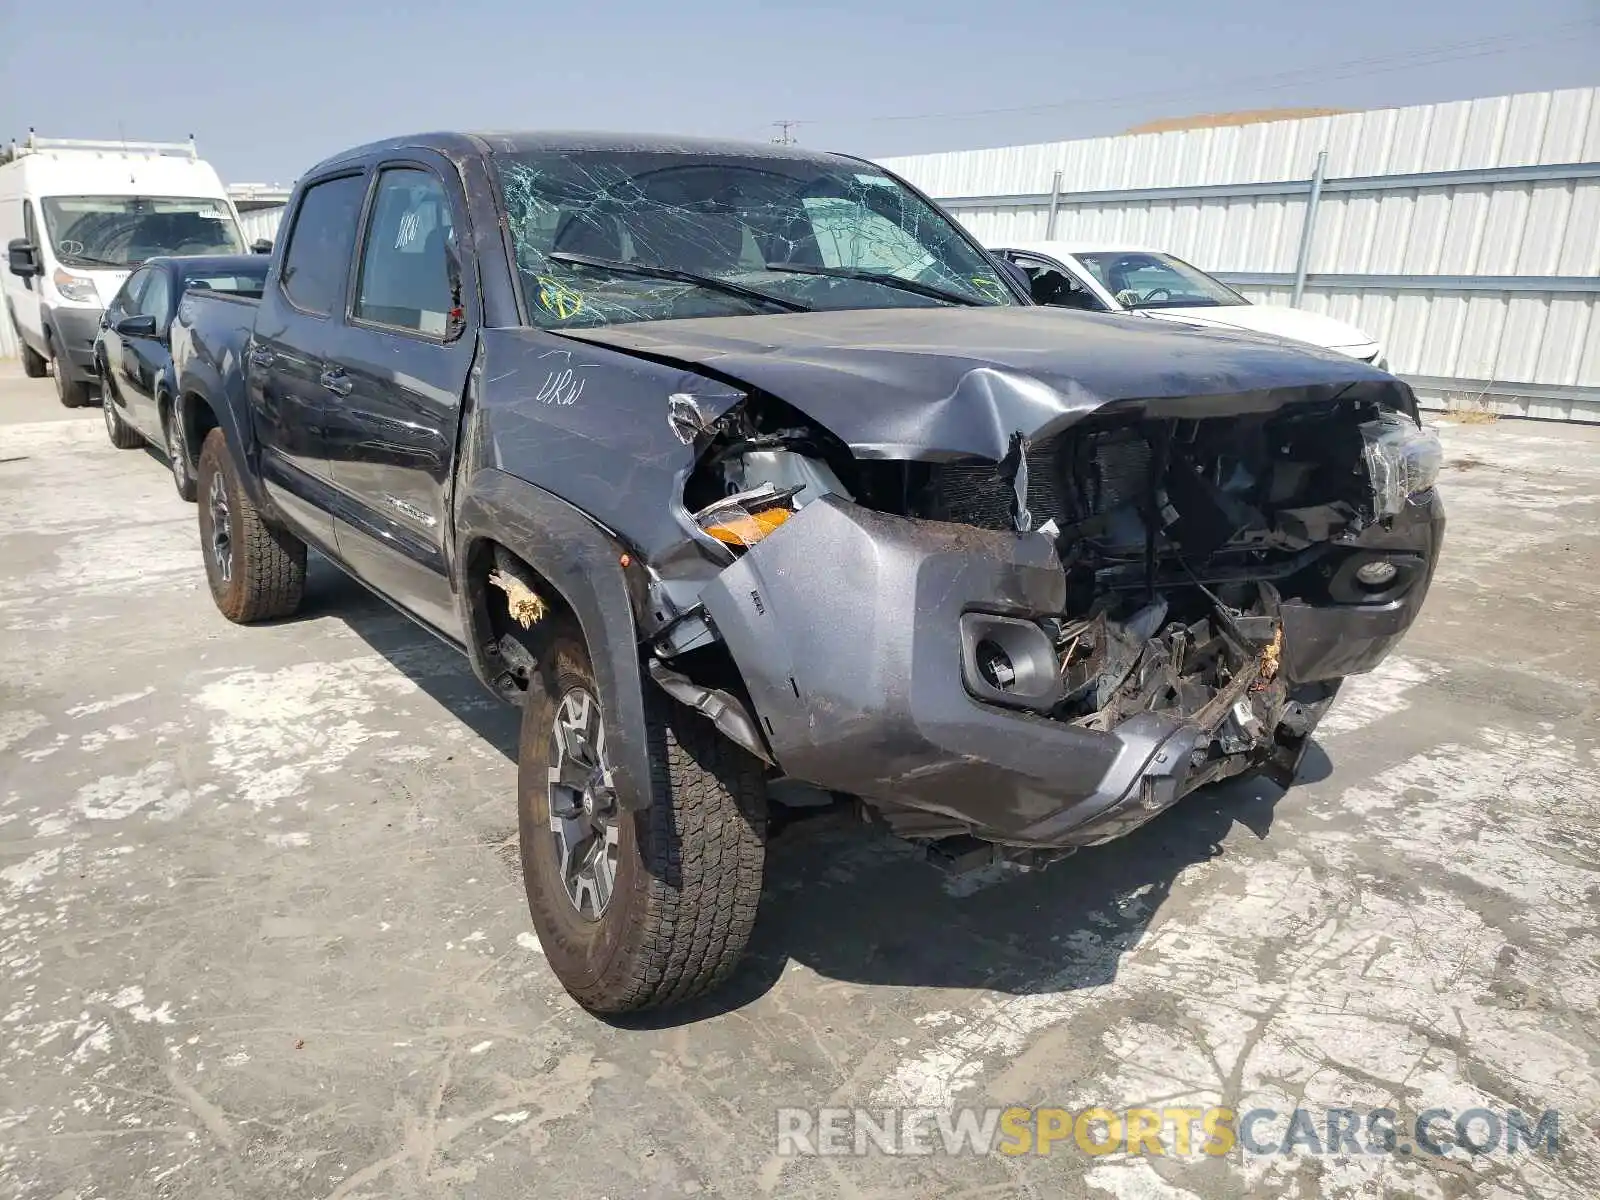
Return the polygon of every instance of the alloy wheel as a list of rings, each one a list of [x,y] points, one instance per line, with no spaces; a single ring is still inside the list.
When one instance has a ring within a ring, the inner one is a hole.
[[[611,769],[606,756],[605,732],[598,700],[584,687],[574,687],[563,695],[554,715],[550,737],[548,797],[551,829],[563,886],[577,913],[586,918],[597,921],[608,908],[614,891],[620,850],[620,827]]]
[[[166,441],[170,465],[180,490],[186,486],[189,480],[189,473],[187,457],[180,429],[174,416],[169,416],[166,425]]]
[[[210,538],[210,548],[221,579],[225,583],[231,582],[232,564],[232,550],[229,500],[222,476],[219,472],[213,475],[208,492],[208,504],[211,527]]]

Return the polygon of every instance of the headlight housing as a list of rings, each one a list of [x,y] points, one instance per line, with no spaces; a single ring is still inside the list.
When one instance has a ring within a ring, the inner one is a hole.
[[[694,514],[694,519],[701,530],[724,545],[745,548],[755,545],[783,524],[794,514],[794,496],[802,490],[802,486],[779,488],[769,482],[756,488],[724,498]]]
[[[1402,511],[1409,499],[1434,487],[1442,464],[1442,449],[1436,434],[1423,428],[1403,414],[1388,411],[1376,420],[1362,424],[1359,428],[1363,441],[1363,457],[1367,467],[1373,494],[1375,515],[1379,517],[1395,515]]]
[[[87,277],[72,274],[57,267],[53,274],[52,281],[58,293],[66,300],[80,302],[93,302],[98,300],[98,293],[94,281]]]

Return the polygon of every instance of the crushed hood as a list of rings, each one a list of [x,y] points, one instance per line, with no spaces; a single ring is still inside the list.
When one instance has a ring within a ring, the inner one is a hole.
[[[662,321],[562,330],[563,336],[710,373],[780,398],[822,423],[862,458],[938,460],[973,456],[1000,459],[1017,431],[1038,440],[1111,405],[1138,409],[1150,417],[1199,417],[1275,409],[1285,404],[1344,397],[1373,400],[1404,412],[1415,410],[1409,389],[1390,375],[1340,354],[1257,335],[1183,327],[1130,316],[1021,306],[985,308],[896,308]]]

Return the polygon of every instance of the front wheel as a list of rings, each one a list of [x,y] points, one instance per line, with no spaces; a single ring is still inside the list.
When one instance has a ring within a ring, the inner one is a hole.
[[[53,361],[55,387],[60,403],[69,408],[81,407],[89,404],[89,389],[85,383],[72,378],[70,361],[56,336],[53,332],[48,339]]]
[[[182,500],[192,502],[196,501],[196,481],[191,463],[181,418],[169,404],[163,407],[163,430],[165,447],[177,492]]]
[[[297,537],[262,520],[241,484],[221,428],[209,431],[199,461],[198,488],[202,501],[198,507],[201,546],[211,593],[220,612],[231,621],[245,623],[293,615],[301,601],[306,570],[306,546]]]
[[[22,366],[25,376],[29,378],[43,378],[47,373],[48,363],[46,358],[24,343],[21,347]]]
[[[645,730],[607,730],[587,652],[575,633],[558,634],[525,698],[519,753],[519,824],[524,880],[530,911],[548,962],[567,991],[592,1013],[615,1014],[682,1002],[716,988],[733,972],[753,927],[761,890],[765,840],[765,787],[762,763],[720,735],[706,719],[658,694],[647,695]],[[641,813],[621,810],[613,789],[608,737],[645,737],[652,767],[650,807]]]
[[[115,387],[108,372],[102,370],[102,386],[101,403],[106,430],[111,444],[118,449],[135,449],[145,444],[142,435],[121,417],[115,401]]]

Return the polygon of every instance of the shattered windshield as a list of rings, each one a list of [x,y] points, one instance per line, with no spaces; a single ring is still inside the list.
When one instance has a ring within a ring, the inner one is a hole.
[[[502,192],[528,312],[535,325],[572,327],[652,320],[806,310],[1018,304],[991,260],[956,229],[944,215],[878,169],[865,164],[778,156],[572,149],[496,155]]]
[[[1249,303],[1246,299],[1209,275],[1171,255],[1147,252],[1080,252],[1074,256],[1125,309],[1148,309],[1242,305]]]

